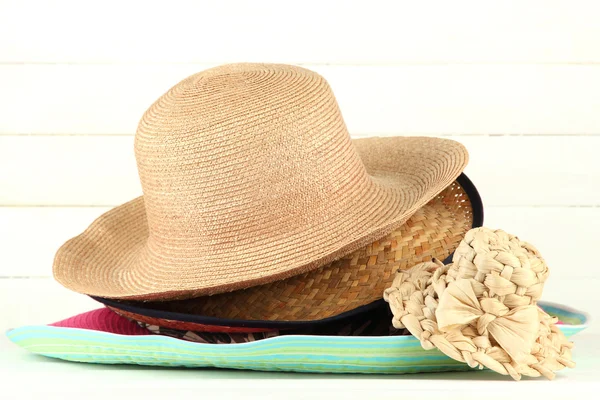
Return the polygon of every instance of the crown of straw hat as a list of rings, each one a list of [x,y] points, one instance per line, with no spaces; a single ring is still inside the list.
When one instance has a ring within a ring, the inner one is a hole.
[[[145,299],[171,299],[226,292],[282,279],[312,270],[361,247],[391,232],[453,181],[465,167],[468,156],[463,146],[451,140],[428,138],[372,138],[363,143],[360,155],[351,140],[334,96],[325,79],[310,70],[286,65],[256,64],[232,64],[206,70],[181,81],[156,101],[141,118],[135,138],[135,154],[144,195],[101,215],[86,231],[64,244],[57,253],[54,264],[54,277],[68,288],[87,294],[116,298]]]

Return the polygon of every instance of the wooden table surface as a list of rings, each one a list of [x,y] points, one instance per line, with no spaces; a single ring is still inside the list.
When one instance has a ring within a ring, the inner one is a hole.
[[[341,398],[348,399],[419,398],[475,398],[480,399],[507,398],[565,398],[576,393],[588,393],[588,398],[600,389],[600,332],[593,323],[589,329],[574,337],[576,369],[559,372],[555,381],[549,382],[543,379],[526,379],[516,382],[489,371],[388,376],[326,375],[291,373],[274,373],[209,369],[174,369],[120,365],[79,364],[32,355],[10,343],[4,335],[0,336],[0,399],[58,398],[63,399],[102,399],[138,396],[142,398],[170,398],[174,394],[206,398],[281,399],[304,398]],[[89,298],[66,290],[50,279],[0,279],[0,303],[5,306],[0,312],[0,332],[23,324],[41,324],[55,321],[100,306]],[[592,280],[587,288],[585,282],[570,285],[568,305],[583,308],[593,293]],[[561,301],[554,296],[544,296],[547,300]],[[554,293],[551,285],[546,292]],[[565,285],[560,293],[563,298]]]

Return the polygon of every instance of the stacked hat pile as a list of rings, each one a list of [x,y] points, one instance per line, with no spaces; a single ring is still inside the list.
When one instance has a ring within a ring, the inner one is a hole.
[[[135,138],[135,153],[144,195],[106,213],[59,249],[54,262],[54,278],[69,289],[94,297],[106,307],[47,326],[17,328],[8,334],[12,341],[37,353],[76,361],[198,367],[205,366],[315,372],[397,373],[458,370],[484,366],[518,379],[521,375],[553,377],[553,372],[570,365],[570,345],[552,319],[536,305],[547,275],[547,266],[535,248],[508,234],[481,228],[484,213],[477,190],[463,172],[469,155],[463,145],[450,140],[424,137],[350,138],[331,88],[319,74],[289,65],[234,64],[206,70],[181,81],[156,101],[142,117]],[[586,316],[555,306],[545,308],[570,323],[562,329],[569,334],[581,328]],[[70,352],[74,345],[87,351]]]

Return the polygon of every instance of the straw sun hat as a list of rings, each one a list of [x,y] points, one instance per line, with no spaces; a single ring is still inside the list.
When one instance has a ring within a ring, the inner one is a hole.
[[[93,297],[120,314],[134,320],[170,328],[203,331],[255,332],[282,329],[298,329],[355,317],[364,313],[371,314],[381,308],[389,309],[381,297],[381,293],[391,285],[398,270],[405,270],[418,263],[436,258],[450,262],[454,251],[469,230],[483,224],[483,207],[475,185],[462,173],[457,180],[418,210],[404,223],[389,234],[366,246],[312,271],[285,279],[232,292],[173,301],[131,301]]]
[[[227,292],[273,282],[311,271],[391,234],[417,211],[455,181],[466,165],[468,156],[464,147],[454,141],[434,138],[398,137],[351,140],[334,96],[327,82],[316,73],[299,67],[264,64],[231,64],[207,70],[181,81],[156,101],[142,117],[135,138],[135,152],[143,195],[102,215],[81,234],[65,243],[56,254],[54,265],[54,277],[66,287],[82,293],[110,298],[145,300],[181,299]],[[351,262],[346,273],[354,274]]]

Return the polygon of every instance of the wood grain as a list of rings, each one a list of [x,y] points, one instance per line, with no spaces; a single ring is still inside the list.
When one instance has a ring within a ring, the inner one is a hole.
[[[600,134],[600,65],[508,65],[419,65],[339,66],[306,65],[323,75],[330,83],[336,95],[349,130],[355,135],[398,134],[446,135],[451,134],[526,134],[531,135],[566,134],[579,135]],[[181,79],[213,65],[211,64],[160,65],[134,64],[130,65],[0,65],[0,110],[0,134],[133,134],[144,111],[162,94]]]
[[[597,246],[600,223],[600,208],[550,207],[486,207],[485,225],[491,228],[500,228],[534,244],[541,252],[549,264],[553,279],[560,279],[568,277],[584,279],[600,277],[595,261],[594,250]],[[0,207],[0,240],[3,256],[0,266],[0,276],[50,276],[54,253],[63,242],[80,233],[98,216],[110,208],[92,207],[69,208],[57,207]]]
[[[115,206],[142,194],[134,157],[132,136],[0,136],[0,205],[80,205]],[[600,163],[596,162],[596,154],[600,144],[600,136],[546,136],[542,137],[494,136],[460,136],[452,137],[465,145],[470,153],[470,161],[466,171],[478,187],[487,206],[515,206],[564,205],[595,206],[600,205]]]
[[[0,304],[11,304],[12,308],[0,322],[0,332],[4,332],[8,328],[26,325],[45,324],[59,321],[74,315],[103,306],[88,297],[68,290],[50,278],[32,279],[0,279]],[[596,289],[600,283],[600,278],[583,280],[567,278],[563,278],[553,275],[549,279],[544,289],[543,300],[560,303],[591,313],[593,318],[600,317],[597,307],[593,307],[586,295]],[[592,323],[586,334],[600,333],[600,326]],[[0,338],[0,356],[8,344],[2,334]]]
[[[248,61],[302,63],[390,64],[401,63],[575,63],[600,61],[600,47],[597,40],[600,33],[598,3],[592,0],[559,1],[549,0],[486,2],[470,0],[416,2],[412,1],[374,0],[369,2],[304,0],[289,10],[276,0],[170,1],[168,7],[151,5],[141,0],[128,1],[108,0],[96,7],[74,0],[46,2],[22,0],[17,2],[0,2],[0,62],[33,63],[180,63]]]

